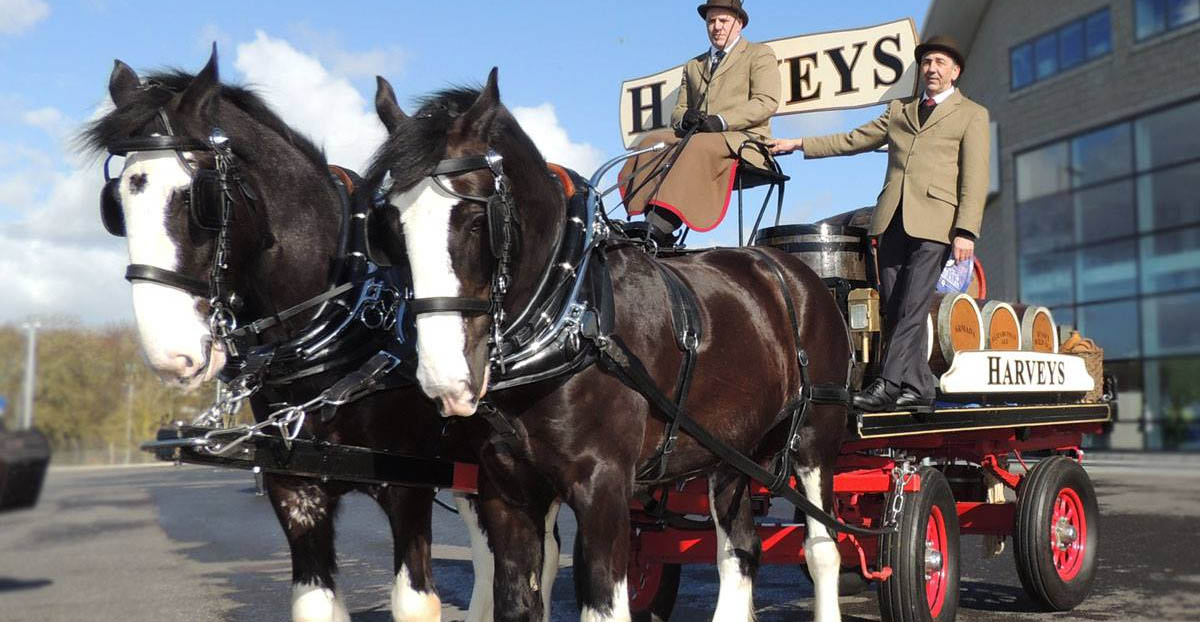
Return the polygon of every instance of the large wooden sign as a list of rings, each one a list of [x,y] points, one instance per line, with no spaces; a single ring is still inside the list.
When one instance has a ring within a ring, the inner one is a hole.
[[[918,39],[912,19],[902,19],[894,22],[866,28],[805,35],[765,42],[773,49],[778,60],[782,87],[778,115],[824,110],[862,107],[914,95],[917,82],[917,67],[913,56]],[[620,101],[620,123],[624,145],[628,149],[641,134],[668,126],[682,79],[682,64],[655,74],[623,82]]]

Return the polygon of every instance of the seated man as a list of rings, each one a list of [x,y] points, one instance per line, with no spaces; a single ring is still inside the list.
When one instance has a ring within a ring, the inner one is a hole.
[[[697,9],[705,21],[711,50],[686,62],[678,100],[671,117],[672,129],[653,132],[640,139],[634,148],[663,141],[679,147],[627,161],[619,177],[622,195],[630,216],[644,213],[654,239],[661,244],[674,242],[673,231],[685,223],[697,232],[711,230],[723,219],[730,197],[739,149],[746,140],[765,142],[771,138],[769,119],[778,109],[781,86],[777,60],[771,47],[747,41],[739,35],[749,20],[740,0],[709,0]],[[763,156],[756,150],[746,149],[741,155],[754,166],[763,166]]]

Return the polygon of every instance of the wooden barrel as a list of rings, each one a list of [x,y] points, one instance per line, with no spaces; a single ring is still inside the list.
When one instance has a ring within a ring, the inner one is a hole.
[[[938,375],[948,369],[953,361],[955,353],[967,350],[981,350],[984,346],[984,337],[981,313],[975,301],[971,296],[961,293],[947,294],[936,300],[931,313],[935,315],[933,349],[930,364],[931,370]]]
[[[984,302],[981,312],[985,338],[984,343],[985,348],[991,350],[1020,350],[1022,346],[1021,337],[1022,335],[1020,321],[1016,312],[1009,303],[993,300]]]
[[[1059,346],[1057,326],[1049,309],[1041,306],[1013,304],[1013,308],[1021,319],[1022,350],[1052,353],[1057,353]]]
[[[800,225],[786,225],[763,228],[755,236],[753,244],[757,246],[771,246],[795,255],[824,279],[839,278],[854,282],[867,283],[867,230],[857,227],[847,227],[824,224],[804,224]]]

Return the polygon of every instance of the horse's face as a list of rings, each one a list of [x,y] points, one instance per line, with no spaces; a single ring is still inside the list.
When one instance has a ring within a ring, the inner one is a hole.
[[[131,264],[144,264],[207,282],[215,246],[215,232],[200,227],[191,216],[186,194],[197,169],[213,167],[211,154],[162,150],[129,152],[115,189],[109,197],[123,222]],[[209,304],[204,297],[156,282],[139,280],[132,283],[132,297],[137,329],[142,350],[150,365],[165,380],[189,390],[214,377],[226,363],[221,341],[213,338],[208,322]],[[188,89],[166,108],[169,121],[177,134],[198,125],[193,116],[201,110],[193,99],[216,87],[215,56],[194,82],[208,82],[209,88]],[[110,91],[118,109],[133,96],[132,90],[141,88],[137,76],[119,61],[110,80]]]
[[[487,215],[483,203],[454,196],[428,175],[414,178],[412,171],[396,168],[389,171],[397,182],[388,196],[388,203],[398,211],[416,298],[463,297],[488,301],[491,295],[494,262],[489,243]],[[424,392],[440,404],[443,416],[468,416],[474,414],[487,388],[489,372],[489,337],[492,324],[491,314],[466,315],[455,311],[424,313],[417,316],[418,380]],[[478,127],[481,109],[499,103],[494,78],[467,112],[456,112],[448,130],[445,158],[482,155],[488,148]],[[396,105],[390,86],[382,78],[376,100],[377,110],[390,133],[422,131],[423,119],[407,119]],[[491,195],[495,181],[486,169],[443,176],[440,182],[459,194],[478,197]]]
[[[465,297],[488,300],[491,287],[491,257],[487,242],[486,214],[479,204],[452,196],[429,179],[424,179],[415,186],[392,197],[391,204],[398,210],[413,278],[414,293],[417,298],[436,297]],[[488,335],[490,315],[465,316],[458,312],[421,313],[416,319],[418,339],[418,380],[427,395],[440,402],[444,415],[467,416],[473,414],[488,382]],[[457,191],[467,180],[451,182]]]
[[[131,152],[121,175],[118,194],[125,223],[130,263],[147,265],[204,279],[203,270],[198,267],[211,258],[211,242],[195,244],[195,239],[210,237],[192,230],[182,195],[191,182],[190,170],[182,161],[183,157],[172,151]],[[152,368],[165,379],[191,389],[212,378],[224,365],[225,355],[217,340],[213,339],[207,322],[208,304],[203,298],[165,284],[139,280],[132,283],[132,300],[141,347]]]

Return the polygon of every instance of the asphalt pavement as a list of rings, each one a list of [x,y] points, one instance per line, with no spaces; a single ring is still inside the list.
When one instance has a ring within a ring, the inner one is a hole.
[[[0,622],[65,621],[287,621],[290,607],[290,563],[284,538],[264,497],[256,497],[250,473],[191,466],[150,466],[146,467],[51,470],[40,503],[32,510],[0,514]],[[959,621],[1133,620],[1200,620],[1200,456],[1193,454],[1160,455],[1100,453],[1089,455],[1089,470],[1097,488],[1101,510],[1100,570],[1091,597],[1071,613],[1040,613],[1019,585],[1010,549],[997,558],[981,559],[979,538],[964,539]],[[392,547],[385,517],[368,497],[350,494],[338,519],[339,585],[356,622],[388,622]],[[435,575],[444,605],[443,620],[461,620],[472,589],[466,533],[457,516],[435,507]],[[797,567],[765,566],[754,588],[758,622],[812,619],[811,586]],[[710,620],[717,595],[716,571],[712,565],[685,566],[674,621]],[[564,553],[554,590],[553,621],[577,620],[570,573],[575,520],[567,508],[559,518]],[[879,621],[875,591],[841,599],[846,621]],[[772,515],[790,516],[791,507],[777,503]]]

